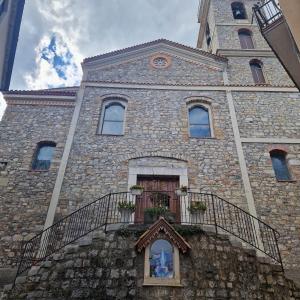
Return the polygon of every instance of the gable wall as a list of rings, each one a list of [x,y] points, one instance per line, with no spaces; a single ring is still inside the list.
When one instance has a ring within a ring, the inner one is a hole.
[[[125,82],[168,84],[191,84],[195,85],[208,84],[222,84],[223,80],[221,71],[210,68],[204,64],[201,64],[187,61],[183,59],[171,56],[171,65],[165,69],[157,69],[151,66],[150,61],[151,55],[144,58],[139,58],[133,61],[125,62],[121,64],[108,66],[94,71],[88,71],[87,80],[90,81],[102,81]]]

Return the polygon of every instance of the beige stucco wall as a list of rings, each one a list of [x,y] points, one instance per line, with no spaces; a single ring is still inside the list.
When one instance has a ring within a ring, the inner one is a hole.
[[[281,6],[284,15],[287,21],[294,38],[298,47],[299,50],[300,48],[300,1],[298,0],[279,0],[280,8]]]

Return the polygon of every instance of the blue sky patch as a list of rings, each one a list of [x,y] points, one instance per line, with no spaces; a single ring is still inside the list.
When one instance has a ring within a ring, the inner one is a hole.
[[[68,47],[65,43],[61,40],[58,41],[57,37],[53,35],[48,46],[43,48],[41,52],[41,58],[47,61],[54,68],[56,72],[59,77],[65,80],[67,79],[66,76],[65,71],[67,66],[69,66],[73,64],[72,60],[73,56]],[[57,50],[57,46],[59,41],[60,42],[65,51],[64,52],[63,54],[59,54]]]

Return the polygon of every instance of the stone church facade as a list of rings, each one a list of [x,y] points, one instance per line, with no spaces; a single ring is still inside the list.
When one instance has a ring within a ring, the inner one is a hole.
[[[80,207],[106,194],[127,191],[131,186],[144,181],[150,186],[152,181],[158,182],[175,180],[177,186],[187,186],[191,192],[213,193],[253,215],[279,231],[279,247],[286,273],[296,278],[300,268],[300,186],[300,94],[277,59],[260,34],[256,22],[251,23],[252,7],[257,1],[204,0],[201,4],[199,12],[200,29],[197,49],[162,39],[86,59],[82,63],[83,77],[80,86],[36,91],[10,91],[4,94],[8,106],[0,125],[0,225],[0,266],[3,272],[16,267],[22,245],[42,230]],[[39,156],[43,148],[50,164],[40,165]],[[193,114],[204,117],[195,121]]]

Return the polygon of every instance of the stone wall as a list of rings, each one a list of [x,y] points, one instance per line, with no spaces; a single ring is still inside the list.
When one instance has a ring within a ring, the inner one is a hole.
[[[250,0],[242,1],[244,2],[247,15],[247,19],[243,20],[238,20],[234,19],[231,7],[232,0],[212,0],[211,3],[210,13],[214,15],[214,19],[216,24],[216,33],[215,37],[218,39],[217,48],[213,49],[215,53],[218,49],[241,49],[240,43],[238,37],[238,30],[241,28],[246,28],[252,31],[253,35],[254,44],[256,49],[270,49],[268,45],[260,33],[255,18],[252,24],[252,8],[254,4],[258,4],[256,0]],[[209,21],[213,20],[210,17]]]
[[[237,115],[240,133],[241,137],[248,138],[252,137],[263,138],[281,138],[300,139],[300,93],[260,92],[253,93],[247,92],[234,92],[233,95],[235,108]]]
[[[167,300],[171,299],[178,300],[239,299],[293,300],[300,299],[300,290],[296,288],[295,284],[285,278],[279,265],[271,265],[264,260],[258,260],[254,250],[245,250],[240,243],[231,243],[227,236],[215,235],[193,227],[177,227],[177,229],[184,237],[191,246],[191,250],[185,254],[180,254],[180,271],[182,287],[143,286],[144,266],[144,253],[137,253],[134,247],[138,237],[143,231],[138,228],[121,230],[115,233],[111,232],[106,235],[102,232],[94,233],[93,244],[81,246],[68,246],[64,252],[54,255],[52,260],[47,261],[31,269],[27,277],[19,277],[15,288],[11,294],[5,293],[2,300],[31,299],[47,300],[80,299],[101,299],[105,300],[122,299],[151,300],[149,299]]]
[[[222,71],[210,67],[204,63],[195,63],[175,56],[169,55],[171,58],[171,62],[170,66],[164,69],[158,69],[151,66],[151,56],[142,57],[135,60],[103,68],[101,70],[89,71],[87,77],[89,81],[103,81],[126,82],[149,83],[154,83],[158,84],[162,83],[167,84],[191,84],[198,85],[212,83],[215,85],[223,83]]]
[[[173,158],[182,157],[187,162],[189,185],[192,189],[202,189],[207,192],[213,192],[247,210],[240,171],[226,97],[224,92],[211,92],[141,90],[86,88],[83,103],[65,176],[60,201],[61,205],[68,206],[72,210],[107,193],[128,190],[128,161],[136,157],[162,157]],[[110,136],[97,134],[98,125],[102,102],[102,96],[113,94],[111,93],[124,95],[129,98],[126,114],[125,132],[123,136]],[[201,139],[189,137],[187,115],[187,100],[189,96],[207,97],[211,99],[214,133],[214,138],[207,138]]]
[[[1,205],[0,214],[0,267],[10,266],[15,265],[18,258],[20,248],[23,241],[33,236],[43,228],[56,177],[60,162],[73,111],[73,107],[43,106],[19,105],[13,106],[9,105],[0,124],[0,162],[5,162],[6,166],[0,174],[0,201]],[[32,161],[37,145],[39,141],[52,141],[58,144],[54,153],[54,157],[49,171],[44,172],[31,170]]]
[[[281,252],[286,269],[294,269],[299,271],[300,259],[300,247],[299,243],[300,229],[300,205],[299,201],[300,197],[299,183],[300,177],[300,145],[284,144],[266,144],[246,143],[243,147],[247,163],[252,188],[259,217],[279,231],[280,235],[279,243]],[[278,182],[275,176],[270,157],[269,151],[275,148],[284,149],[288,152],[287,160],[294,181],[284,182]]]
[[[254,85],[254,82],[252,74],[249,63],[253,58],[260,60],[263,64],[263,73],[265,78],[266,84],[273,86],[295,86],[291,80],[286,72],[279,62],[277,58],[273,57],[258,57],[249,56],[247,57],[229,57],[228,68],[229,81],[231,84],[244,85]]]

